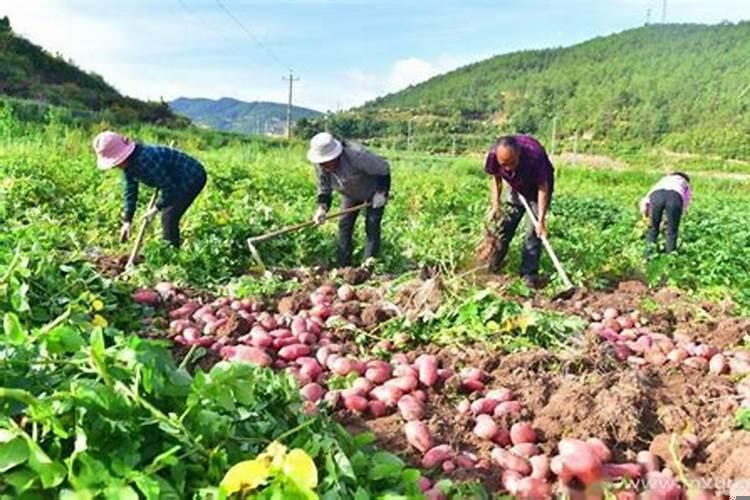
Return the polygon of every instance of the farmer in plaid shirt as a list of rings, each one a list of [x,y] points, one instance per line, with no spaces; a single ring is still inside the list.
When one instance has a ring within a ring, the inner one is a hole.
[[[129,236],[138,196],[139,182],[158,189],[161,193],[156,206],[148,211],[144,217],[151,218],[161,211],[163,238],[178,248],[180,244],[180,234],[179,225],[180,219],[204,187],[206,182],[206,172],[200,162],[181,151],[164,146],[148,145],[133,142],[123,135],[107,131],[97,135],[92,144],[97,156],[97,165],[100,170],[119,168],[123,169],[124,193],[124,210],[121,238],[124,242]]]

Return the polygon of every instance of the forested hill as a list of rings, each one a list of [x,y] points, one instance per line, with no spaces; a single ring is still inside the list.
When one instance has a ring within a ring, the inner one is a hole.
[[[13,32],[8,17],[0,18],[0,98],[9,97],[27,107],[39,107],[43,112],[46,105],[57,106],[71,111],[77,116],[89,116],[94,119],[118,123],[129,122],[147,122],[168,125],[187,125],[189,121],[174,114],[166,103],[146,102],[121,95],[99,75],[85,72],[61,55],[54,55]]]
[[[557,117],[557,131],[561,139],[569,138],[577,132],[591,141],[609,144],[658,145],[693,151],[706,150],[734,157],[750,157],[750,21],[737,24],[703,25],[652,25],[588,41],[571,47],[517,52],[498,56],[469,65],[398,92],[372,101],[356,112],[379,116],[433,116],[435,123],[447,120],[445,131],[471,129],[466,123],[483,123],[487,128],[549,134],[553,118]],[[425,125],[421,129],[425,132],[438,133]]]

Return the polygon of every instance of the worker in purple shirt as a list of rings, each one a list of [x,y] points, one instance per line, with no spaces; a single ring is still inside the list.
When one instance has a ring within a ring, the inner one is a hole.
[[[512,239],[519,224],[525,213],[525,209],[519,198],[519,194],[525,198],[536,215],[538,222],[535,228],[529,220],[524,241],[520,271],[525,283],[530,287],[537,287],[539,283],[539,262],[541,254],[541,241],[539,237],[547,234],[546,219],[552,196],[554,185],[554,168],[542,145],[533,137],[526,135],[510,135],[501,137],[493,145],[487,155],[485,163],[485,172],[492,176],[492,207],[489,217],[492,222],[495,239],[495,244],[489,259],[489,268],[491,272],[498,273],[506,256]],[[501,200],[504,180],[510,187],[510,192]]]

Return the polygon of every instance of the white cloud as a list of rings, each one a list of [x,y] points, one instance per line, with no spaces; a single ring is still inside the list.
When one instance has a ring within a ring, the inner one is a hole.
[[[398,90],[426,80],[436,75],[439,71],[435,65],[425,60],[414,57],[411,57],[406,59],[402,59],[395,62],[388,78],[388,84],[389,90]]]

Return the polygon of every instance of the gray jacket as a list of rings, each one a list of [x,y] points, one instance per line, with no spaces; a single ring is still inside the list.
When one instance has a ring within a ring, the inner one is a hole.
[[[331,171],[324,171],[319,165],[315,165],[318,182],[318,203],[329,207],[331,202],[331,195],[334,190],[357,202],[370,201],[376,192],[383,192],[388,194],[390,187],[390,167],[388,162],[383,158],[373,153],[360,144],[348,141],[342,141],[343,151],[336,169]]]

